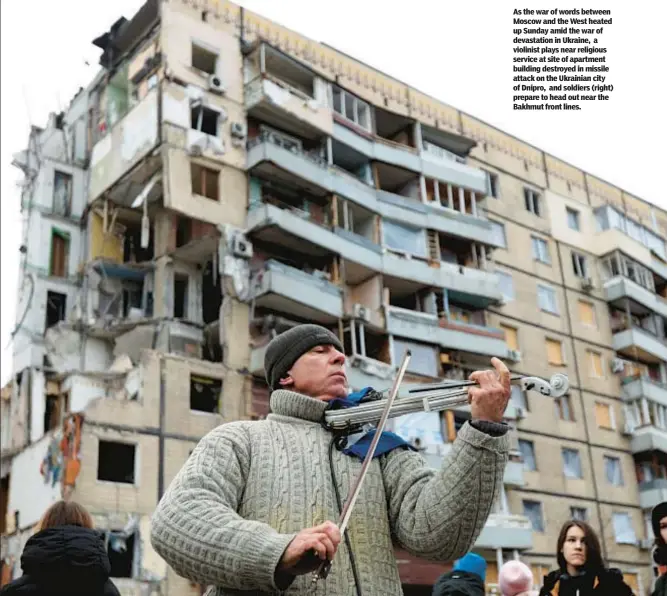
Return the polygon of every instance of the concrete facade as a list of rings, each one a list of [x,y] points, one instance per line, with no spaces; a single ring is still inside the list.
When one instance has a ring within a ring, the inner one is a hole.
[[[522,557],[539,577],[555,565],[556,536],[564,520],[583,514],[600,535],[605,560],[622,570],[639,595],[652,586],[647,515],[664,493],[667,474],[667,352],[664,321],[667,310],[667,212],[344,55],[229,2],[150,1],[130,20],[109,32],[115,41],[103,49],[100,74],[44,129],[32,129],[28,149],[14,158],[27,177],[23,191],[24,231],[13,381],[3,391],[3,456],[3,561],[16,577],[20,549],[46,507],[59,497],[79,499],[93,514],[99,527],[128,546],[116,583],[123,594],[199,594],[202,588],[177,577],[149,547],[149,517],[162,494],[201,437],[224,421],[261,418],[268,412],[268,391],[263,380],[263,351],[272,334],[306,320],[329,326],[345,344],[351,386],[386,388],[406,347],[415,353],[407,384],[463,378],[498,355],[517,373],[548,378],[557,372],[569,375],[570,395],[552,403],[539,394],[515,392],[506,414],[515,446],[502,495],[475,547],[489,561],[489,585],[504,559]],[[408,417],[395,424],[411,440],[419,438],[428,461],[438,464],[468,413],[462,410]],[[428,585],[449,567],[416,560],[396,549],[406,595]]]

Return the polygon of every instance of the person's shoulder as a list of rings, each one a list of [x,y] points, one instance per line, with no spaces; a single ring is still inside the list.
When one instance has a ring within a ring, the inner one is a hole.
[[[609,589],[614,589],[625,588],[625,590],[616,591],[613,593],[617,593],[620,595],[632,593],[630,587],[625,582],[623,572],[617,568],[608,568],[600,573],[602,583]]]
[[[0,588],[0,596],[29,596],[33,594],[37,594],[36,586],[26,574]]]
[[[120,596],[120,593],[118,589],[111,579],[107,579],[104,585],[103,590],[103,596]]]

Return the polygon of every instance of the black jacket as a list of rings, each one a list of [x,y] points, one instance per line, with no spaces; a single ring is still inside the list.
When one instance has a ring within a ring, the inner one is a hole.
[[[109,578],[110,564],[102,536],[97,531],[76,526],[61,526],[40,531],[31,537],[27,542],[21,557],[23,576],[3,587],[0,591],[0,596],[62,596],[66,594],[74,596],[121,596]]]
[[[654,590],[650,596],[667,596],[667,572],[658,578],[654,586]]]
[[[485,588],[483,582],[478,574],[460,570],[455,570],[441,575],[434,586],[432,596],[484,596],[485,592]]]
[[[630,587],[624,582],[622,572],[614,568],[609,568],[596,573],[591,573],[575,577],[571,577],[558,570],[549,573],[544,579],[544,584],[538,596],[575,596],[579,589],[579,596],[634,596]]]

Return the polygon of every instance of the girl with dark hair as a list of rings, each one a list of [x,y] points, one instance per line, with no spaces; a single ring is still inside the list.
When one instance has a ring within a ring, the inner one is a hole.
[[[110,564],[102,535],[94,530],[92,518],[85,508],[74,502],[59,501],[50,507],[37,525],[37,532],[28,539],[21,557],[22,576],[0,589],[0,596],[53,596],[66,594],[74,596],[120,596],[118,590],[109,578]]]
[[[633,596],[632,589],[624,582],[621,570],[605,567],[602,560],[599,540],[592,528],[587,523],[571,519],[562,526],[557,543],[557,557],[559,568],[545,576],[544,583],[539,596],[612,596]]]
[[[652,514],[652,525],[655,541],[655,547],[653,553],[653,557],[654,561],[658,567],[660,575],[655,584],[652,596],[667,596],[667,502],[663,502],[654,507]]]

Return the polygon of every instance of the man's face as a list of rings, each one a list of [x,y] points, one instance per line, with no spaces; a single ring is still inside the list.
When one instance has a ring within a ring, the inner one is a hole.
[[[663,541],[667,544],[667,516],[662,518],[661,518],[659,523],[660,533],[661,536]]]
[[[281,388],[291,390],[324,401],[329,401],[336,398],[344,398],[348,395],[345,367],[345,355],[332,345],[324,345],[315,347],[301,356],[293,365],[285,378],[280,380]]]

